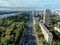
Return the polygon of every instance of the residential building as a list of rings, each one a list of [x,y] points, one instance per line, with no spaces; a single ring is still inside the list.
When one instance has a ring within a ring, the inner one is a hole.
[[[46,41],[46,42],[50,44],[52,42],[53,38],[52,32],[51,34],[50,32],[43,23],[39,23],[39,25],[41,28],[42,34],[43,34]]]

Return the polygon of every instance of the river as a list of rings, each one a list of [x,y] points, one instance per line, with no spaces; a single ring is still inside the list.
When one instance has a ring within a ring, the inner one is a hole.
[[[11,16],[15,16],[23,13],[12,13],[10,14],[6,14],[0,15],[0,18],[3,18]]]

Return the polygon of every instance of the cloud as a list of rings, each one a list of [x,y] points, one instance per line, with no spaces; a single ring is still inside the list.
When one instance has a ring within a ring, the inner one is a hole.
[[[60,2],[60,0],[0,0],[0,8],[1,6],[8,7],[34,7],[38,8],[36,7],[41,8],[57,8],[55,7],[60,8],[60,4],[59,6]]]
[[[0,0],[1,3],[0,6],[4,6],[13,7],[28,7],[37,5],[40,0]]]
[[[10,6],[10,4],[6,1],[0,0],[0,6]]]

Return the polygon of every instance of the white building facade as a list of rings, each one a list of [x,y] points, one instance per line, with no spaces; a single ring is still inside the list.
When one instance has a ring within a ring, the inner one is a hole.
[[[53,28],[60,33],[60,28],[56,27]]]
[[[52,32],[51,34],[50,31],[45,27],[43,23],[39,23],[39,25],[41,28],[43,34],[46,41],[46,42],[50,44],[52,42],[53,38]]]

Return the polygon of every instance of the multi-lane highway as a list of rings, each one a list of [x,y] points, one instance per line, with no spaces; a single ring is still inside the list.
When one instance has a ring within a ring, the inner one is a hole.
[[[37,43],[36,36],[33,29],[33,21],[32,17],[33,17],[31,13],[29,16],[29,19],[27,23],[27,28],[28,29],[24,30],[21,40],[20,39],[19,45],[39,45]]]

